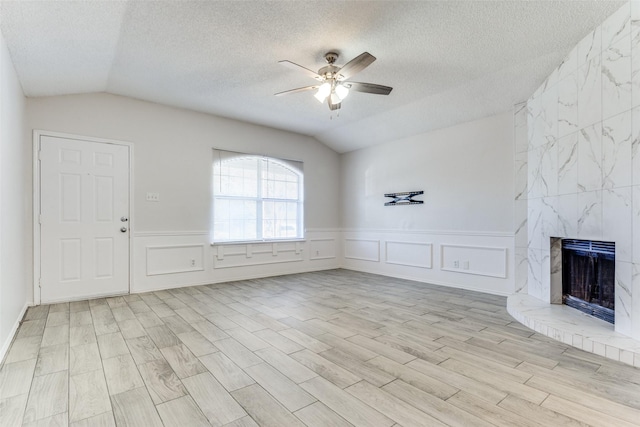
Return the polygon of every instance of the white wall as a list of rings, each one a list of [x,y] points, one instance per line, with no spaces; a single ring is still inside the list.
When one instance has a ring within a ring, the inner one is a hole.
[[[31,196],[30,188],[24,180],[25,153],[23,149],[24,133],[24,104],[25,100],[4,40],[0,33],[0,362],[3,358],[22,317],[28,300],[26,284],[26,258],[31,244],[24,238],[30,223],[26,210],[26,200]]]
[[[510,112],[345,154],[341,157],[343,226],[345,230],[345,267],[499,294],[510,294],[514,291],[513,262],[514,203],[513,156],[513,114]],[[425,200],[422,205],[384,207],[385,193],[409,191],[422,190],[426,193],[415,198]]]
[[[338,267],[337,243],[340,222],[339,201],[339,155],[310,137],[219,117],[108,94],[77,95],[27,99],[27,127],[29,131],[36,129],[133,142],[134,160],[134,189],[132,225],[133,245],[133,292],[204,283]],[[220,249],[209,245],[211,198],[212,147],[243,152],[257,153],[303,161],[305,176],[305,224],[308,238],[296,252],[297,258],[289,259],[291,247],[267,245],[270,256],[260,260],[258,253],[266,247],[225,246]],[[332,251],[324,256],[318,256],[312,239],[325,239],[334,242]],[[146,202],[146,192],[160,193],[160,202]],[[164,263],[163,259],[173,260],[160,271],[154,270],[153,264]],[[190,263],[197,252],[197,270]],[[31,145],[31,135],[27,135],[25,144]],[[31,180],[33,171],[27,170],[26,177]],[[234,266],[228,265],[234,256]]]

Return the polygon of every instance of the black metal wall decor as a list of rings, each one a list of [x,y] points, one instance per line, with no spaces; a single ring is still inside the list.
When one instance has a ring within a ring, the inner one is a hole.
[[[384,194],[385,197],[389,197],[394,199],[393,201],[387,202],[383,205],[388,206],[404,205],[421,204],[425,203],[421,200],[414,200],[413,197],[417,195],[420,195],[424,193],[423,191],[412,191],[410,192],[404,192],[392,193]]]

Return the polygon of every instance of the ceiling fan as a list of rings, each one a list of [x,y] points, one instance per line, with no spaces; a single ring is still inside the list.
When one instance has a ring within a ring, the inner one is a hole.
[[[341,103],[347,96],[350,90],[367,93],[382,95],[387,95],[392,91],[391,87],[371,83],[353,82],[347,80],[367,67],[377,59],[368,52],[364,52],[341,67],[334,65],[339,56],[337,52],[327,52],[324,57],[328,65],[323,67],[316,72],[287,60],[279,61],[279,63],[290,68],[302,71],[309,76],[317,80],[317,84],[281,92],[274,94],[277,96],[318,89],[315,95],[319,102],[324,103],[326,99],[330,110],[336,110],[341,108]]]

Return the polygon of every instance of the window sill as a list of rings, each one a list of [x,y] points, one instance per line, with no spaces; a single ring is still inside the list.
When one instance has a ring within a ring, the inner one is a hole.
[[[257,244],[280,243],[285,243],[306,242],[306,238],[294,238],[290,239],[280,239],[258,240],[232,241],[228,241],[212,242],[210,246],[219,246],[242,245]]]

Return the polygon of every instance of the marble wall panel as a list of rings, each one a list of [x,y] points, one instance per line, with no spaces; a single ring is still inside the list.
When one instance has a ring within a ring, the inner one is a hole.
[[[578,191],[590,191],[602,189],[602,138],[601,123],[600,122],[580,130],[578,134],[578,157],[577,161],[578,175],[578,184],[577,182]]]
[[[631,186],[632,182],[632,115],[630,110],[604,121],[602,127],[602,176],[603,178],[602,187],[606,189]]]
[[[602,58],[602,118],[606,119],[622,112],[627,111],[631,108],[632,99],[631,88],[631,43],[628,31],[622,38],[603,51]]]
[[[558,139],[558,193],[560,195],[577,193],[578,189],[578,169],[577,165],[578,151],[578,134],[577,132]]]

